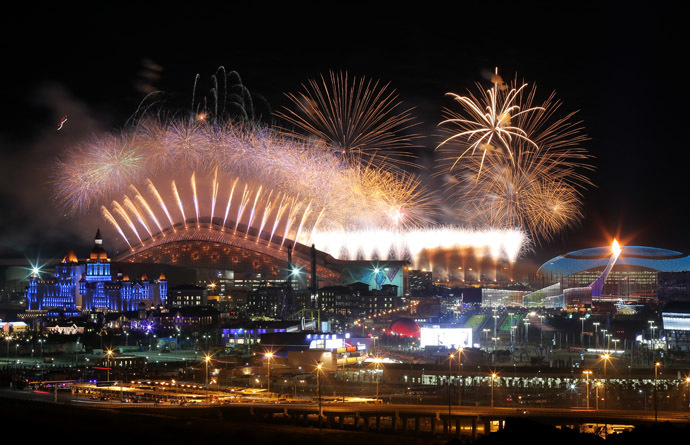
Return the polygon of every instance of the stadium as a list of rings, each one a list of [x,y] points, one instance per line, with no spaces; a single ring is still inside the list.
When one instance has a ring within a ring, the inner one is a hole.
[[[659,294],[659,273],[678,273],[690,271],[690,257],[680,252],[659,248],[640,246],[623,246],[620,254],[605,282],[601,295],[627,299],[656,298]],[[585,287],[596,280],[602,273],[611,256],[611,248],[606,246],[580,250],[557,256],[544,263],[537,271],[537,276],[546,283],[560,283],[562,289]]]
[[[226,230],[214,224],[200,227],[190,223],[187,228],[179,225],[162,232],[153,240],[136,246],[114,258],[116,262],[164,264],[196,270],[197,282],[216,283],[221,289],[238,287],[251,289],[262,283],[277,283],[291,280],[296,288],[318,287],[363,282],[378,290],[384,285],[397,285],[399,297],[406,288],[407,260],[340,260],[314,248],[262,232],[238,226],[237,230]],[[316,267],[316,283],[312,282],[312,268]]]

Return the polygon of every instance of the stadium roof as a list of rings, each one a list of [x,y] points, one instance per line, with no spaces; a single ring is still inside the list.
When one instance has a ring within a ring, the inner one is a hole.
[[[623,246],[621,254],[616,262],[616,266],[633,266],[642,267],[662,272],[671,272],[690,271],[690,257],[680,252],[659,248],[639,246]],[[558,256],[544,263],[538,270],[538,275],[554,275],[565,276],[592,269],[605,267],[611,255],[611,246],[605,246],[580,250]]]

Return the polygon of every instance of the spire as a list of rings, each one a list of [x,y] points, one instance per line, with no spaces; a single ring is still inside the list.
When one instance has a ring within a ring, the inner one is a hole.
[[[109,262],[108,256],[103,247],[103,239],[101,235],[100,228],[98,228],[95,236],[94,243],[94,247],[90,255],[89,259],[93,261],[104,261]]]

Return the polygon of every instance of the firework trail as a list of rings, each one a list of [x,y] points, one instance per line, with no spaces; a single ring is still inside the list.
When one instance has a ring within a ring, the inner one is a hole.
[[[418,135],[404,135],[407,131],[417,125],[413,122],[412,109],[407,109],[399,113],[395,110],[401,105],[395,90],[389,89],[389,84],[380,85],[379,81],[354,77],[350,80],[347,73],[330,71],[327,81],[322,75],[320,80],[311,79],[299,94],[286,94],[292,103],[293,109],[287,108],[275,114],[312,137],[322,141],[345,158],[370,164],[375,157],[378,161],[390,158],[392,162],[386,163],[386,168],[400,169],[400,164],[414,165],[409,149],[416,148],[413,141]]]

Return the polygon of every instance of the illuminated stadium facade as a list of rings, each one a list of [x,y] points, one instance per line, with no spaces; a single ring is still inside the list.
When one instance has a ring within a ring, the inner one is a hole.
[[[690,271],[690,257],[680,252],[658,248],[639,246],[623,246],[620,254],[607,278],[601,291],[602,300],[607,298],[636,300],[648,298],[656,299],[658,295],[658,276],[660,272],[683,272]],[[560,283],[560,289],[581,288],[595,281],[603,272],[611,257],[611,248],[607,246],[580,250],[558,256],[546,262],[539,268],[537,275],[547,283]]]
[[[141,244],[118,256],[115,260],[120,262],[164,264],[193,269],[197,272],[197,283],[215,283],[221,296],[231,289],[242,288],[251,291],[261,284],[270,283],[277,284],[292,280],[293,288],[300,289],[364,282],[374,289],[391,284],[397,286],[399,297],[406,292],[407,260],[339,260],[314,248],[254,230],[246,231],[246,227],[240,225],[236,230],[214,224],[210,226],[207,221],[198,225],[194,222],[188,222],[187,226],[179,225],[158,234],[154,239]],[[316,266],[316,282],[312,282],[312,269]]]

